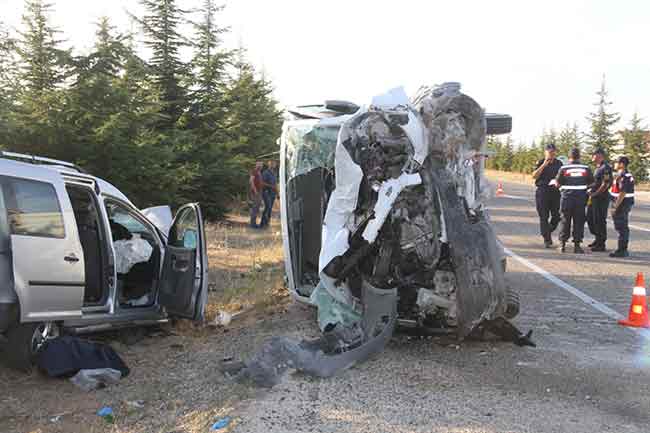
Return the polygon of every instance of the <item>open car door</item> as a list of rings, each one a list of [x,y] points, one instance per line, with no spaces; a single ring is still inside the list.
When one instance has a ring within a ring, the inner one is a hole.
[[[159,304],[167,309],[168,315],[196,320],[203,320],[205,307],[207,299],[207,272],[208,272],[206,243],[203,223],[199,205],[195,203],[186,205],[180,208],[172,223],[165,253],[160,285],[159,298]]]

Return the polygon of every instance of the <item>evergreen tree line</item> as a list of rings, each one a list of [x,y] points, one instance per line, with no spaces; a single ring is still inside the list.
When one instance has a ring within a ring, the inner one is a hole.
[[[585,133],[580,132],[577,124],[568,124],[559,131],[551,130],[544,133],[530,145],[522,144],[515,146],[509,136],[504,139],[500,139],[496,137],[488,137],[487,145],[492,154],[488,159],[487,167],[498,170],[528,173],[532,172],[538,160],[542,158],[545,146],[549,143],[554,143],[558,150],[558,156],[567,156],[570,150],[575,147],[579,148],[584,151],[583,162],[590,163],[589,156],[592,150],[596,148],[603,148],[610,159],[615,156],[625,155],[630,158],[630,170],[633,174],[637,182],[648,181],[650,166],[650,131],[638,113],[634,113],[628,125],[624,130],[620,131],[623,147],[620,147],[614,127],[621,119],[621,115],[610,110],[611,103],[608,99],[604,81],[597,93],[599,99],[595,104],[596,110],[587,116],[591,130]]]
[[[93,174],[112,182],[140,207],[163,204],[175,206],[192,201],[199,201],[207,218],[219,218],[234,197],[243,194],[247,187],[247,172],[256,156],[273,152],[281,129],[282,115],[273,96],[271,83],[247,61],[243,49],[229,49],[222,44],[222,36],[229,30],[219,22],[221,8],[212,0],[203,0],[200,10],[186,11],[179,8],[177,0],[139,0],[145,12],[142,16],[130,16],[141,28],[140,36],[119,30],[105,17],[98,21],[92,51],[83,55],[62,47],[64,35],[49,22],[53,6],[42,0],[26,0],[21,27],[12,33],[0,21],[0,149],[49,157],[74,162]],[[152,55],[147,60],[141,56],[142,43]],[[191,60],[183,62],[181,52],[192,52]],[[191,28],[192,32],[181,33],[184,28]]]

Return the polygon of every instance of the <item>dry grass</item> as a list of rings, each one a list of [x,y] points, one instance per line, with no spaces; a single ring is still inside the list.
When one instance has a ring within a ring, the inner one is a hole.
[[[207,316],[209,320],[213,318],[217,310],[222,309],[231,312],[256,306],[263,307],[274,302],[284,287],[284,259],[280,226],[277,217],[268,229],[252,229],[247,226],[248,217],[243,215],[231,215],[226,221],[207,227],[207,238],[211,240],[208,249],[208,258],[210,266],[209,277],[210,295]]]
[[[270,228],[265,230],[250,229],[247,225],[248,217],[241,212],[231,214],[223,222],[206,226],[208,249],[210,291],[206,319],[212,321],[219,310],[233,312],[243,310],[248,312],[236,318],[229,327],[224,328],[181,321],[160,331],[146,331],[142,340],[134,344],[127,344],[122,341],[123,334],[133,334],[136,330],[126,330],[122,333],[92,336],[111,345],[131,368],[131,374],[117,385],[98,391],[84,393],[65,380],[47,378],[35,372],[29,376],[0,366],[0,432],[34,432],[189,433],[205,432],[216,419],[226,415],[233,416],[233,423],[226,431],[231,431],[237,423],[237,405],[243,400],[254,398],[260,391],[228,380],[218,369],[221,360],[229,355],[244,360],[267,338],[274,335],[287,335],[313,328],[313,311],[291,303],[284,285],[284,263],[279,220],[275,214]],[[116,424],[108,425],[94,413],[102,406],[112,406],[116,414]],[[144,400],[144,409],[135,409],[126,402]],[[62,415],[58,421],[51,420],[57,414]]]
[[[520,183],[526,183],[533,184],[533,179],[530,174],[513,172],[507,172],[495,170],[486,170],[486,175],[489,179],[494,180],[510,181]]]

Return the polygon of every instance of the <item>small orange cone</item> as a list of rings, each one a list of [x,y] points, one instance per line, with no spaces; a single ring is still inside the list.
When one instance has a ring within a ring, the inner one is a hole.
[[[618,323],[624,326],[650,328],[650,324],[647,305],[645,283],[643,273],[639,272],[636,278],[635,286],[633,290],[632,302],[629,310],[628,319],[619,321]]]
[[[504,193],[503,186],[501,182],[499,182],[497,186],[496,193],[497,196],[502,196]]]

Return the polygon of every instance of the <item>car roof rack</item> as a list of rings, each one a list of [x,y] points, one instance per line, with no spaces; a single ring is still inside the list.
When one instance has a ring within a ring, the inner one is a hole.
[[[78,172],[83,174],[87,174],[85,170],[78,166],[72,163],[68,162],[45,157],[6,151],[0,151],[0,157],[5,158],[25,161],[36,164],[59,166],[72,169]]]

